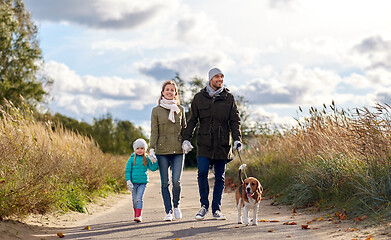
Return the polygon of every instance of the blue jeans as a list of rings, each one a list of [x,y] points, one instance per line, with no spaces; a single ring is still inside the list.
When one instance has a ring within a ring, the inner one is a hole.
[[[166,214],[172,209],[171,199],[171,195],[169,189],[169,168],[171,165],[172,175],[172,201],[174,208],[177,208],[179,205],[181,189],[181,183],[180,181],[183,169],[184,158],[184,154],[171,154],[167,155],[156,155],[158,161],[159,169],[161,180],[161,188],[162,196]]]
[[[146,187],[146,183],[142,183],[138,184],[139,183],[133,183],[132,200],[133,198],[133,208],[136,209],[142,209],[143,207],[143,197]]]
[[[209,209],[209,187],[208,178],[209,166],[212,160],[206,157],[199,156],[197,158],[198,172],[198,177],[197,175],[199,190],[201,206],[205,206],[206,209]],[[217,160],[213,160],[215,175],[215,179],[213,192],[212,209],[212,213],[220,209],[222,196],[224,188],[225,182],[225,175],[227,160]]]

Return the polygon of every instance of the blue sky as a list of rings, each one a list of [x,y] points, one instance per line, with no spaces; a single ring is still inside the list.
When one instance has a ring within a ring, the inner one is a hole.
[[[243,95],[249,102],[251,121],[258,121],[267,118],[276,123],[293,123],[299,106],[305,109],[312,106],[319,107],[324,103],[328,105],[334,100],[337,106],[345,109],[373,105],[377,102],[391,103],[391,17],[389,13],[391,2],[386,0],[325,0],[226,0],[222,1],[158,0],[25,0],[26,8],[31,12],[33,20],[39,26],[39,39],[45,62],[44,71],[54,80],[49,107],[52,112],[58,112],[77,119],[91,122],[93,118],[108,113],[121,120],[128,120],[148,131],[151,110],[157,103],[163,81],[173,78],[177,72],[186,81],[196,76],[206,80],[208,69],[218,67],[225,73],[225,85],[235,94]]]

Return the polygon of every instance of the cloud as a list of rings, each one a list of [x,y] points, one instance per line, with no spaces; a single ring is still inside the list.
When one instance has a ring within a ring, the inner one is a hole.
[[[244,85],[231,89],[234,91],[243,94],[250,103],[251,104],[268,105],[283,104],[287,105],[308,104],[313,104],[318,102],[333,94],[337,85],[341,82],[341,78],[333,72],[316,68],[314,69],[307,69],[300,65],[296,64],[288,66],[282,73],[276,73],[268,79],[255,79],[250,81]]]
[[[26,8],[33,13],[33,17],[41,21],[60,22],[71,22],[92,28],[103,29],[130,29],[135,28],[144,24],[161,15],[165,14],[167,10],[172,8],[176,5],[176,0],[159,1],[155,0],[148,1],[136,0],[129,1],[125,0],[84,0],[82,1],[76,0],[56,1],[48,0],[25,0]]]
[[[137,64],[137,68],[139,72],[145,75],[152,77],[157,80],[167,80],[171,79],[175,77],[175,73],[179,73],[181,78],[185,80],[189,80],[196,76],[197,76],[203,79],[207,79],[206,74],[212,67],[217,66],[224,66],[225,63],[224,54],[216,53],[212,55],[204,54],[199,54],[195,55],[185,54],[176,58],[169,59],[165,59],[157,60],[152,62],[142,63]]]
[[[223,37],[226,42],[227,38],[222,36],[219,30],[215,21],[204,13],[200,13],[196,14],[191,11],[184,15],[175,23],[175,30],[176,38],[180,41],[192,45],[196,44],[205,46],[206,45],[214,45],[217,43],[224,44]]]
[[[289,8],[293,5],[296,0],[269,0],[269,6],[272,8]]]
[[[387,88],[389,89],[385,89],[381,91],[376,94],[376,101],[380,102],[381,103],[386,103],[391,105],[390,102],[391,104],[391,88]]]
[[[114,109],[121,109],[122,111],[139,110],[143,110],[147,105],[156,104],[160,91],[160,84],[142,80],[130,79],[125,79],[117,77],[106,77],[80,76],[63,64],[55,62],[50,62],[45,65],[44,71],[54,80],[51,94],[57,107],[75,114],[95,116],[99,114],[103,114]]]
[[[364,67],[368,70],[371,69],[377,69],[382,68],[391,71],[391,41],[386,41],[380,36],[373,36],[365,39],[360,43],[354,47],[354,50],[366,58],[366,63]]]

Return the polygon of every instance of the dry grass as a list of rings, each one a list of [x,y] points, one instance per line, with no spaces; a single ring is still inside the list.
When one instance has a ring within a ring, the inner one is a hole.
[[[29,213],[44,213],[50,210],[60,208],[65,210],[70,209],[84,212],[84,204],[92,195],[103,188],[107,188],[108,182],[114,188],[120,189],[121,185],[117,182],[123,182],[123,171],[125,163],[123,159],[104,155],[91,139],[78,135],[73,132],[58,128],[54,132],[50,123],[35,122],[29,109],[19,109],[8,103],[6,109],[1,109],[0,132],[0,196],[0,218],[11,216],[23,216]]]
[[[333,103],[329,108],[324,105],[322,110],[310,108],[310,116],[298,121],[297,127],[278,135],[262,136],[251,141],[249,149],[243,153],[243,159],[248,163],[247,174],[260,178],[270,194],[279,194],[281,201],[302,206],[315,205],[319,207],[332,205],[339,206],[349,209],[353,212],[364,212],[385,213],[389,212],[391,203],[391,143],[390,139],[391,129],[391,106],[378,104],[371,110],[367,108],[358,109],[353,113],[348,113],[343,110],[338,110]],[[236,177],[238,163],[230,165],[229,174]]]

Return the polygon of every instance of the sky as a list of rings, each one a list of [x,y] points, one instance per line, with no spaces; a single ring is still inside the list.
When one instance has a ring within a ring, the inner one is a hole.
[[[278,124],[293,124],[298,116],[298,108],[320,107],[324,104],[330,105],[333,100],[338,108],[351,109],[391,102],[391,26],[391,1],[385,0],[218,0],[147,0],[25,0],[25,4],[39,30],[38,36],[45,63],[43,71],[55,81],[50,90],[50,102],[48,106],[52,114],[57,112],[81,121],[92,123],[93,119],[109,113],[117,120],[127,120],[149,132],[151,110],[157,103],[163,82],[174,78],[177,72],[186,82],[196,77],[203,79],[206,86],[208,71],[214,67],[220,68],[225,75],[224,84],[235,95],[242,95],[248,103],[249,121],[268,121]]]

